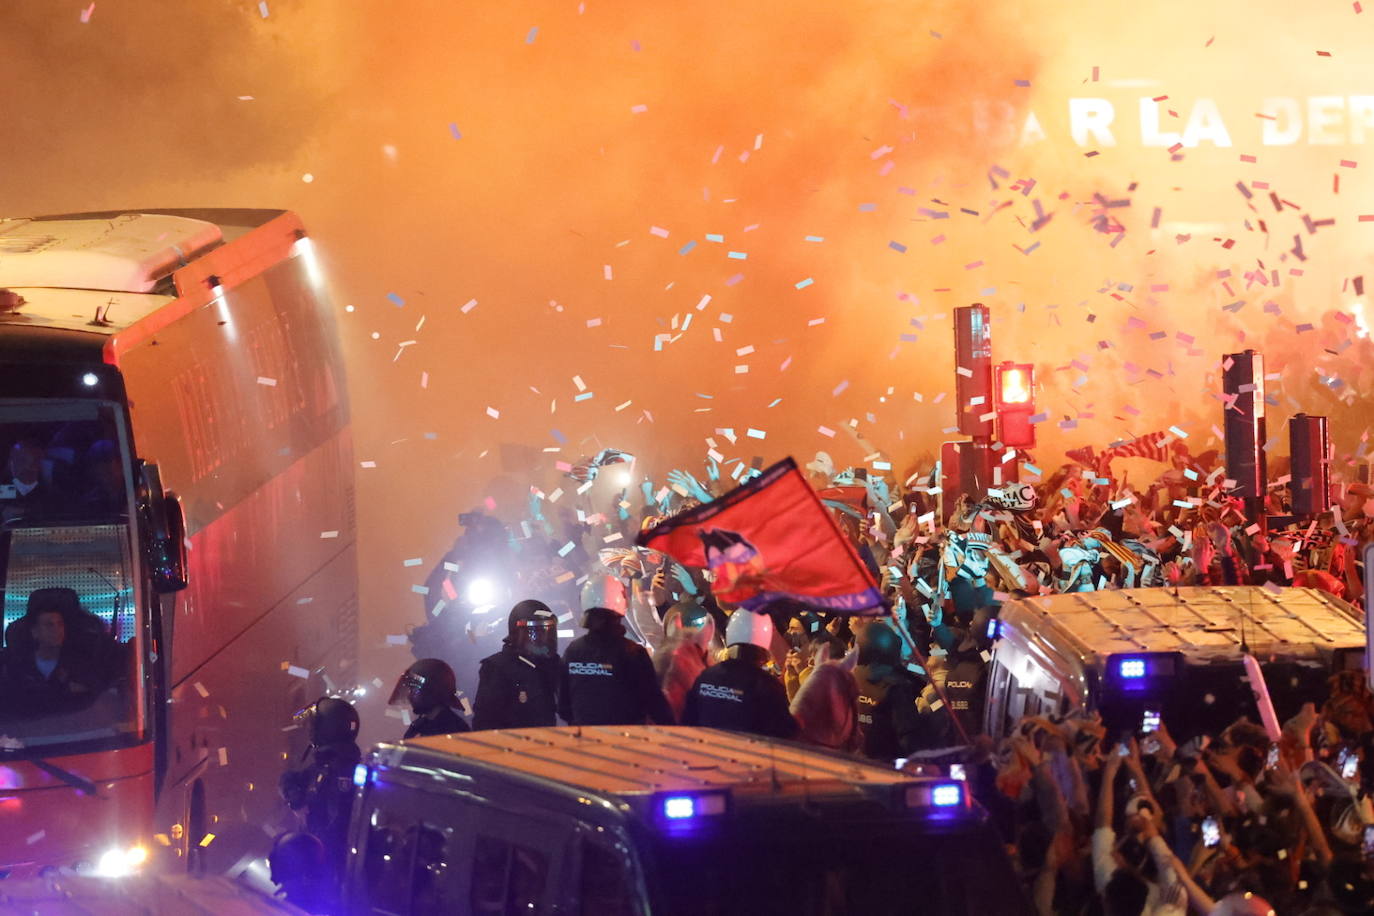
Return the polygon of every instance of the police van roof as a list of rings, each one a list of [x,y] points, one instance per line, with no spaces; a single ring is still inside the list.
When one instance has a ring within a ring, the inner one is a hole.
[[[1364,646],[1365,632],[1360,612],[1345,602],[1317,589],[1252,586],[1220,586],[1216,587],[1148,588],[1070,593],[1010,600],[1002,608],[1005,632],[1029,624],[1031,631],[1046,636],[1053,631],[1070,640],[1083,655],[1150,652],[1176,652],[1199,657],[1238,656],[1244,628],[1244,642],[1256,650],[1299,651],[1313,647],[1328,650]]]
[[[601,794],[626,797],[663,793],[730,789],[736,797],[753,789],[775,795],[797,792],[824,793],[827,784],[840,791],[912,783],[912,775],[752,734],[682,726],[620,726],[616,727],[567,727],[482,731],[412,739],[399,745],[384,746],[378,755],[384,763],[394,754],[424,751],[538,779]]]
[[[177,297],[169,278],[181,267],[283,212],[279,210],[206,209],[115,211],[26,218],[0,219],[0,289],[10,289],[25,300],[15,312],[0,312],[0,327],[17,325],[111,335],[132,325]],[[99,308],[105,323],[94,321]]]

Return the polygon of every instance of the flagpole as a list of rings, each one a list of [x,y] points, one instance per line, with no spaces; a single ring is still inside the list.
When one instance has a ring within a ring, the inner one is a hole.
[[[892,621],[899,633],[921,665],[927,675],[928,681],[934,688],[944,708],[948,713],[965,745],[971,745],[971,739],[948,699],[943,688],[931,673],[927,656],[922,654],[915,640],[898,614],[894,611],[890,615]]]

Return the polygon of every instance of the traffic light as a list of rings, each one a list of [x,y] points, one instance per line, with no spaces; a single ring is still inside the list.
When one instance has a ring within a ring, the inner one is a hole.
[[[1035,430],[1030,418],[1035,414],[1034,384],[1034,369],[1032,364],[1006,361],[996,367],[996,409],[998,426],[997,437],[1006,446],[1014,448],[1030,448],[1035,446]]]

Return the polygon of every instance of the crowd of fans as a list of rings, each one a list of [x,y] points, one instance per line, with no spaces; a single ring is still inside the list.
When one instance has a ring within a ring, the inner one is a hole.
[[[426,582],[427,622],[410,635],[417,657],[447,659],[462,679],[481,672],[474,708],[468,707],[451,672],[443,677],[444,731],[454,731],[452,706],[466,707],[476,728],[629,722],[714,725],[791,738],[888,764],[922,767],[933,751],[956,748],[974,794],[995,819],[1040,913],[1374,912],[1374,805],[1374,700],[1359,673],[1341,675],[1284,727],[1280,743],[1244,717],[1220,734],[1171,737],[1168,723],[1127,734],[1109,734],[1096,714],[1026,718],[1008,739],[981,737],[975,697],[995,632],[987,624],[1012,597],[1067,591],[1235,584],[1314,587],[1356,602],[1361,592],[1358,548],[1374,535],[1374,488],[1346,481],[1328,514],[1262,526],[1233,495],[1214,454],[1193,457],[1181,443],[1157,436],[1151,443],[1169,467],[1144,489],[1112,473],[1114,453],[1084,454],[1043,479],[1009,484],[940,511],[934,470],[897,482],[863,469],[837,470],[823,452],[806,467],[814,486],[892,606],[880,617],[832,615],[782,600],[752,614],[713,596],[709,574],[632,545],[639,530],[720,495],[757,472],[741,463],[727,476],[713,460],[703,480],[676,470],[662,489],[643,482],[640,501],[625,474],[633,459],[610,449],[570,470],[577,497],[531,489],[528,517],[510,528],[480,511],[463,517],[465,531]],[[1280,475],[1262,511],[1273,518],[1288,514],[1288,479]],[[588,631],[558,656],[557,626],[576,620]],[[409,735],[422,734],[436,704],[414,705]],[[501,651],[477,662],[484,639],[505,624]],[[492,611],[517,593],[523,597],[508,618]]]

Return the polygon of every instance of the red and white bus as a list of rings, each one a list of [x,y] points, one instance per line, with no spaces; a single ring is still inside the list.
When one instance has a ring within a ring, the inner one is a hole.
[[[352,456],[347,391],[334,321],[310,239],[294,213],[268,210],[158,210],[0,220],[0,451],[0,641],[0,876],[20,877],[51,869],[127,874],[153,855],[182,858],[194,871],[221,871],[264,849],[278,807],[277,780],[292,746],[291,713],[327,690],[356,680],[357,592]]]

